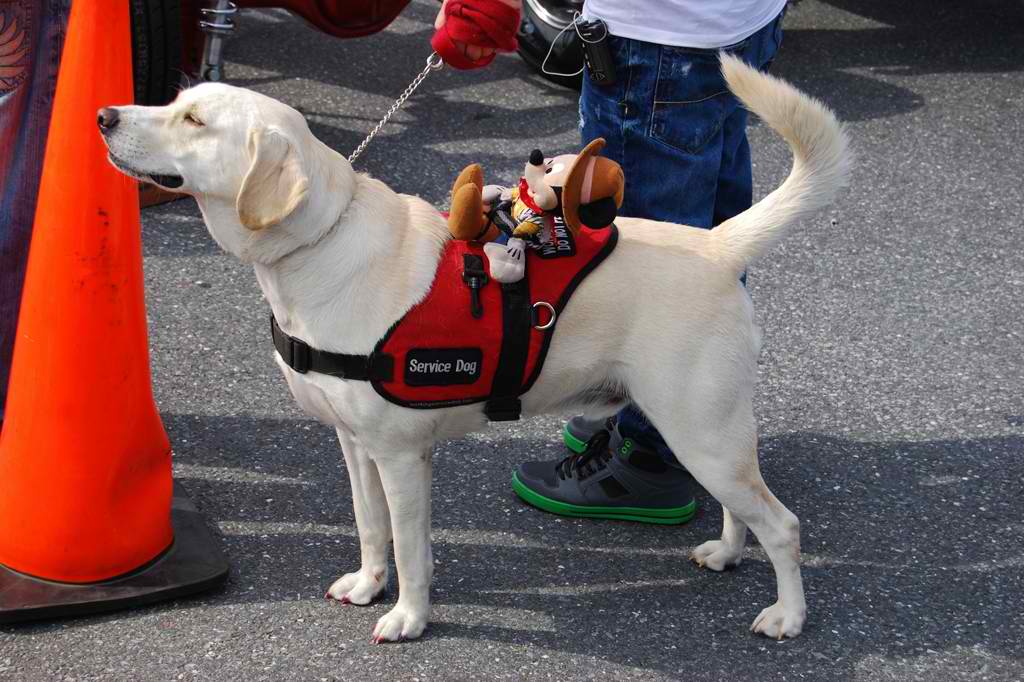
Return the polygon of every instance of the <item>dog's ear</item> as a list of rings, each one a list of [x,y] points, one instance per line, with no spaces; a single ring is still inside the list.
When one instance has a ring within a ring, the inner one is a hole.
[[[271,129],[256,128],[250,132],[248,143],[251,165],[244,179],[236,201],[236,207],[240,221],[246,228],[255,231],[278,224],[292,214],[307,197],[309,190],[309,180],[302,166],[302,162],[289,140],[281,134]]]

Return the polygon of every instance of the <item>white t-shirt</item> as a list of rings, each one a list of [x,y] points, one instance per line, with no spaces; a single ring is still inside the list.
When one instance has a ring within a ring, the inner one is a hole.
[[[726,47],[745,39],[765,26],[783,10],[787,0],[586,0],[583,12],[584,19],[601,19],[606,23],[610,34],[652,43],[681,47],[708,48]]]

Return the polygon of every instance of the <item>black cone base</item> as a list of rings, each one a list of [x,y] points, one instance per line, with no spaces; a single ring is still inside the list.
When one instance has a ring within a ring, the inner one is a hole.
[[[205,591],[222,585],[227,576],[229,566],[221,551],[219,540],[211,533],[197,509],[176,486],[172,506],[172,522],[175,540],[169,550],[152,562],[131,574],[105,582],[82,585],[52,582],[31,577],[0,566],[0,624],[83,615],[141,606]]]

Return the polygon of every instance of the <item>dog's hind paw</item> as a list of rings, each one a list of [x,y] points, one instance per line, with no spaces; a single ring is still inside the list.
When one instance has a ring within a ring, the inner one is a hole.
[[[422,614],[416,610],[397,604],[392,610],[379,619],[373,631],[372,641],[378,643],[416,639],[422,634],[426,626],[428,614],[425,610]]]
[[[762,634],[772,639],[781,640],[785,637],[793,638],[800,634],[806,618],[806,611],[794,612],[787,611],[780,601],[764,609],[755,620],[750,628],[752,632]]]
[[[367,605],[384,592],[387,586],[387,570],[383,568],[375,571],[363,571],[347,574],[335,581],[328,590],[326,597],[336,600],[344,604]]]
[[[720,572],[728,568],[738,566],[742,560],[743,547],[735,548],[720,540],[712,540],[704,543],[693,550],[690,555],[690,559],[702,567]]]

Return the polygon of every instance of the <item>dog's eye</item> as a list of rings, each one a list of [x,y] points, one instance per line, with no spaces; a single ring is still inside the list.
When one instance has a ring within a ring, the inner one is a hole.
[[[196,117],[192,112],[189,112],[184,115],[184,121],[194,126],[199,127],[203,127],[205,124]]]

